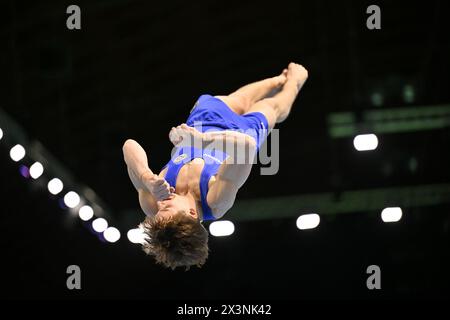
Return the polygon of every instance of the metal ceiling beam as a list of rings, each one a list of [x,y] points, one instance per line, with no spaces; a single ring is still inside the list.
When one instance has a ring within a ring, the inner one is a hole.
[[[330,137],[335,138],[339,138],[352,137],[358,134],[370,132],[380,134],[384,134],[406,132],[413,132],[425,130],[432,130],[450,127],[450,104],[442,105],[411,107],[394,108],[386,109],[364,111],[361,116],[359,121],[355,112],[349,112],[331,113],[328,117],[328,128]]]
[[[405,208],[428,206],[450,203],[450,184],[431,184],[427,185],[405,186],[360,190],[352,190],[333,193],[333,192],[264,198],[237,201],[235,205],[224,218],[234,221],[258,220],[288,218],[297,218],[299,215],[307,213],[316,213],[325,215],[373,211],[379,212],[386,207],[395,206],[399,206]]]

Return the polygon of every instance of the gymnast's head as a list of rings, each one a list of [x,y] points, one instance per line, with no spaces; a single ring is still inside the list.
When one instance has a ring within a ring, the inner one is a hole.
[[[201,267],[205,262],[208,256],[208,233],[201,223],[198,215],[195,209],[189,206],[189,201],[181,195],[172,194],[171,197],[163,201],[158,201],[158,211],[155,216],[147,217],[141,225],[146,235],[146,239],[143,245],[143,250],[149,255],[153,256],[157,262],[168,268],[185,267],[187,271],[192,266]]]

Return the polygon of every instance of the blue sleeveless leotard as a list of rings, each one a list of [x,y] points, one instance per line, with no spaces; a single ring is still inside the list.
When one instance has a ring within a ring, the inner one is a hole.
[[[268,123],[266,118],[261,112],[254,112],[243,115],[239,115],[234,112],[221,100],[210,95],[202,95],[197,101],[188,118],[186,124],[195,128],[203,132],[210,131],[234,130],[243,132],[253,137],[257,141],[258,150],[264,141],[268,134]],[[202,158],[205,162],[200,178],[200,184],[201,202],[203,214],[203,220],[212,220],[216,219],[213,215],[211,210],[207,202],[208,184],[210,180],[218,171],[221,165],[228,155],[220,151],[207,149],[203,150],[192,147],[180,147],[175,149],[170,161],[166,165],[167,170],[165,178],[170,185],[175,188],[178,174],[182,166],[196,158]]]

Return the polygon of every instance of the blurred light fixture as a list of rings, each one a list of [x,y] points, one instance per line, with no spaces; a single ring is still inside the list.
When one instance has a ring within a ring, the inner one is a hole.
[[[22,164],[19,168],[19,171],[21,175],[25,178],[29,178],[30,176],[29,168],[27,166],[23,165]]]
[[[63,184],[61,180],[57,178],[53,178],[53,179],[49,181],[48,185],[48,189],[51,194],[55,195],[59,193],[63,190]]]
[[[26,152],[23,146],[19,144],[18,144],[11,148],[10,152],[10,156],[13,161],[17,162],[24,158]]]
[[[146,235],[143,230],[142,228],[133,228],[135,229],[130,229],[127,233],[127,237],[129,241],[133,243],[140,244],[145,242]]]
[[[121,236],[120,232],[117,228],[113,227],[108,227],[103,233],[105,240],[111,243],[117,242],[120,238]]]
[[[403,98],[404,102],[409,103],[413,103],[415,99],[415,91],[413,86],[408,84],[409,85],[405,85],[403,89]]]
[[[64,197],[64,202],[66,206],[70,208],[74,208],[80,203],[80,199],[79,195],[75,192],[73,191],[69,191]]]
[[[235,227],[233,223],[230,221],[224,220],[222,221],[218,221],[212,222],[209,226],[209,230],[211,234],[212,235],[217,237],[228,236],[234,233]]]
[[[94,230],[95,231],[99,233],[103,232],[108,228],[108,224],[106,220],[103,218],[97,218],[92,222],[92,226]]]
[[[320,216],[317,214],[314,213],[310,214],[305,214],[298,217],[296,223],[297,228],[301,230],[311,229],[315,228],[319,225],[320,221]]]
[[[358,135],[354,138],[353,143],[356,150],[361,151],[367,151],[376,149],[378,145],[378,139],[376,135],[374,134],[361,134],[363,135]]]
[[[399,207],[388,207],[384,209],[383,208],[381,215],[382,220],[387,223],[392,222],[396,222],[400,220],[402,216],[402,209]]]
[[[81,220],[86,221],[90,220],[94,215],[94,211],[93,211],[92,207],[91,207],[87,205],[83,205],[79,210],[79,216]]]
[[[378,92],[374,92],[371,96],[371,101],[373,105],[377,107],[382,106],[384,102],[384,98],[382,94]]]
[[[44,170],[43,166],[40,162],[36,162],[30,167],[29,171],[30,175],[33,179],[37,179],[38,178],[43,174]]]

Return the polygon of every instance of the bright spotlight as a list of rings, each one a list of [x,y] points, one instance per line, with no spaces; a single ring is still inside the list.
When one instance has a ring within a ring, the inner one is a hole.
[[[17,162],[24,158],[26,152],[23,146],[19,144],[18,144],[11,148],[10,152],[10,156],[13,161]]]
[[[36,179],[40,177],[43,174],[44,170],[44,169],[41,163],[37,162],[36,162],[30,167],[29,172],[30,176],[34,179]]]
[[[120,232],[117,228],[113,227],[108,227],[103,233],[104,239],[111,243],[117,242],[120,238],[121,236]]]
[[[86,221],[90,220],[93,216],[94,215],[94,211],[93,211],[92,207],[91,207],[87,205],[83,205],[79,210],[79,216],[81,220]]]
[[[71,208],[75,208],[80,202],[80,198],[78,194],[76,192],[70,191],[64,197],[64,202],[67,207]]]
[[[361,134],[363,135],[358,135],[354,138],[353,143],[356,150],[360,151],[364,151],[373,150],[377,148],[378,144],[378,139],[376,135],[374,134]]]
[[[212,235],[218,237],[231,235],[234,232],[235,228],[234,224],[230,221],[223,220],[225,221],[218,221],[212,222],[209,226],[209,230]]]
[[[320,216],[317,214],[306,214],[298,217],[296,223],[298,229],[303,230],[316,228],[319,225],[320,221]]]
[[[389,207],[384,209],[383,208],[381,215],[382,220],[387,223],[390,222],[396,222],[400,220],[402,216],[402,211],[400,207]]]
[[[0,141],[2,139],[3,135],[3,131],[0,127]]]
[[[103,218],[97,218],[92,222],[92,226],[95,231],[99,233],[103,232],[108,228],[108,224],[106,220]]]
[[[53,178],[55,179],[50,180],[48,184],[48,189],[51,194],[55,195],[59,193],[63,190],[63,184],[61,180],[57,178]]]
[[[136,228],[134,229],[130,229],[127,233],[127,237],[129,241],[133,243],[140,244],[145,242],[146,235],[142,229],[140,228]]]

